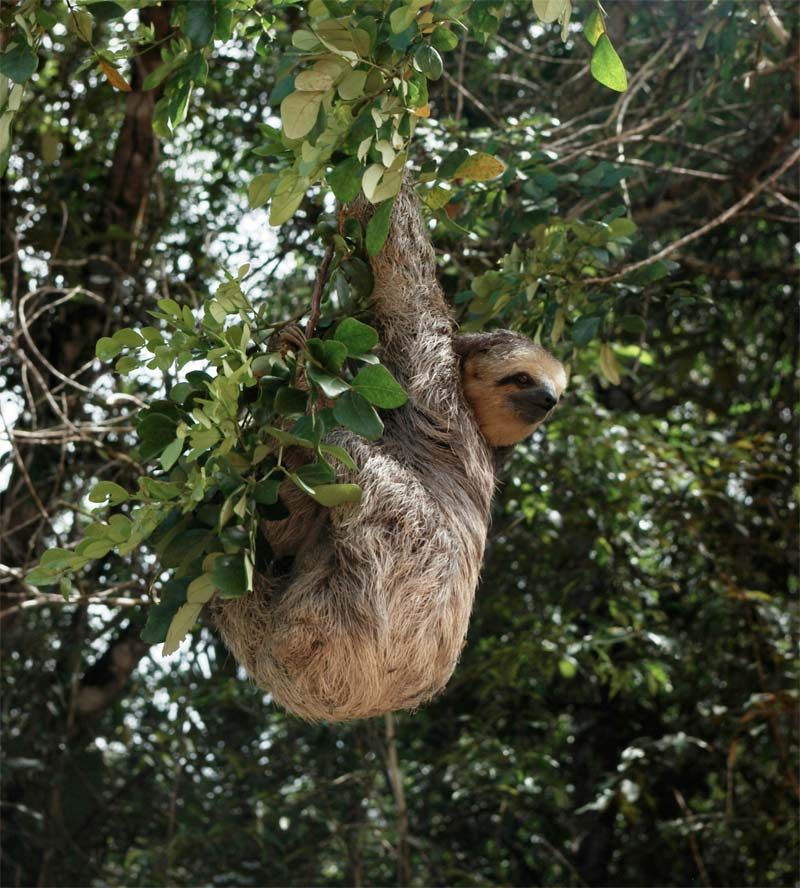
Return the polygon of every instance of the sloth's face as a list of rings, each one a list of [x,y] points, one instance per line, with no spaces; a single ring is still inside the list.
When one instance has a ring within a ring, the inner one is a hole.
[[[501,339],[496,345],[489,345],[463,357],[462,372],[464,390],[483,434],[489,444],[494,447],[510,446],[530,436],[539,425],[547,419],[557,404],[567,384],[566,374],[563,365],[545,350],[521,336],[516,336],[510,341]]]

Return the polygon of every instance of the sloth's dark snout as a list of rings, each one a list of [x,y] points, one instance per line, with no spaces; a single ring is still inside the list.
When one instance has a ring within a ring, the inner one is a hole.
[[[549,412],[556,404],[558,399],[549,387],[541,386],[514,393],[510,397],[519,416],[527,423],[537,423],[543,420]]]
[[[556,405],[557,399],[551,390],[545,387],[540,387],[531,390],[529,394],[531,404],[544,410],[548,411]]]

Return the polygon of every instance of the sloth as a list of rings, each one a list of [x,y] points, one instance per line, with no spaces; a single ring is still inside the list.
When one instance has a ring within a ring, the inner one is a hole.
[[[280,705],[306,720],[335,722],[366,718],[397,710],[413,710],[436,695],[450,679],[464,644],[485,546],[498,463],[513,445],[526,438],[550,415],[567,385],[565,370],[557,359],[522,335],[507,331],[454,336],[453,320],[436,277],[435,260],[413,188],[406,182],[395,201],[387,242],[372,262],[374,285],[369,308],[383,345],[383,361],[409,394],[405,407],[384,414],[385,431],[375,443],[339,429],[329,439],[349,450],[359,469],[341,475],[363,488],[361,503],[323,509],[291,485],[283,485],[280,496],[290,513],[283,521],[263,521],[261,527],[275,555],[272,571],[256,574],[253,591],[244,598],[214,602],[214,620],[226,645],[251,678]],[[362,196],[343,210],[366,224],[373,208]]]

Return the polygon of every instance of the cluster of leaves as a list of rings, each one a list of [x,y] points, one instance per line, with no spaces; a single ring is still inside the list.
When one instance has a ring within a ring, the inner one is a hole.
[[[476,277],[470,289],[459,294],[457,300],[465,306],[466,318],[463,329],[481,329],[498,318],[512,324],[512,318],[523,318],[537,343],[545,336],[555,348],[567,334],[568,345],[564,358],[570,363],[577,351],[600,339],[597,356],[602,374],[613,384],[620,384],[620,369],[610,340],[619,333],[644,333],[647,324],[640,314],[620,314],[619,309],[624,303],[620,296],[641,292],[643,287],[665,277],[672,264],[661,260],[626,276],[611,299],[603,290],[586,291],[580,287],[581,279],[596,276],[624,258],[637,227],[621,207],[610,213],[605,221],[565,220],[555,217],[532,228],[533,248],[521,251],[516,245],[501,261],[499,267]],[[631,347],[619,345],[617,354],[631,357]],[[632,350],[636,357],[641,358],[640,350]]]
[[[102,361],[115,361],[116,372],[126,375],[141,369],[185,377],[168,385],[165,399],[155,401],[138,414],[136,459],[148,469],[134,493],[111,481],[99,481],[88,498],[91,502],[125,509],[86,526],[84,539],[73,549],[49,549],[26,580],[36,586],[59,584],[65,597],[70,593],[69,574],[113,551],[125,556],[145,542],[163,567],[160,601],[152,607],[142,638],[151,643],[164,642],[164,654],[172,654],[212,597],[236,598],[252,590],[254,570],[265,567],[273,558],[259,529],[259,521],[281,520],[289,514],[279,499],[280,485],[287,480],[325,508],[360,501],[361,489],[357,484],[337,481],[336,465],[355,472],[358,468],[344,448],[325,440],[332,428],[342,427],[369,439],[379,438],[384,426],[376,410],[402,407],[406,395],[374,352],[379,340],[376,330],[354,318],[344,318],[327,339],[311,338],[294,350],[270,350],[272,327],[264,324],[262,312],[255,310],[241,286],[249,267],[244,266],[206,301],[200,318],[168,297],[150,314],[162,324],[134,330],[127,327],[97,341],[96,354]],[[303,453],[302,465],[287,465],[286,452]]]
[[[256,177],[251,186],[251,206],[270,202],[270,223],[277,226],[292,218],[310,188],[324,179],[342,203],[353,199],[361,190],[371,202],[381,205],[368,232],[368,253],[375,255],[386,237],[392,201],[400,189],[411,141],[419,121],[430,116],[429,83],[442,77],[444,66],[440,52],[455,50],[466,31],[485,40],[497,27],[501,6],[494,3],[473,3],[469,0],[442,0],[432,5],[424,0],[349,0],[312,0],[308,7],[308,25],[292,34],[293,49],[284,55],[270,102],[279,103],[282,128],[262,127],[265,142],[256,153],[270,159],[270,168]],[[422,180],[431,184],[425,200],[431,209],[441,210],[451,198],[451,181],[494,179],[505,170],[503,162],[485,153],[471,155],[464,148],[441,163],[424,166]],[[586,22],[586,36],[596,47],[591,69],[598,80],[615,89],[626,89],[625,72],[606,35],[599,5]],[[535,0],[534,7],[544,22],[561,20],[565,40],[571,12],[571,0]]]
[[[431,7],[425,0],[388,4],[382,0],[354,3],[313,0],[308,6],[309,24],[292,35],[293,49],[286,53],[277,73],[278,79],[270,100],[280,104],[281,131],[268,127],[262,128],[267,140],[256,152],[271,159],[269,170],[257,176],[251,187],[251,205],[270,202],[270,224],[278,225],[293,217],[309,188],[325,178],[339,201],[351,201],[360,191],[379,208],[367,233],[367,250],[372,256],[379,251],[386,237],[392,201],[400,189],[408,157],[409,146],[419,120],[429,116],[428,83],[443,76],[441,52],[454,49],[459,44],[455,15],[470,5],[459,0],[449,0]]]
[[[613,90],[622,92],[627,89],[627,76],[622,62],[615,50],[605,27],[605,12],[598,1],[595,8],[585,20],[583,27],[585,37],[594,48],[590,66],[592,76],[600,83]],[[543,23],[558,23],[561,28],[561,38],[564,43],[568,39],[570,23],[573,9],[571,0],[532,0],[534,11]]]

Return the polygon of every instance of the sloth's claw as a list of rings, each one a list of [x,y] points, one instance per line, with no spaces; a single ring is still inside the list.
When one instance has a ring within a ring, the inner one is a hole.
[[[270,348],[279,351],[284,354],[289,350],[293,351],[295,355],[299,355],[304,351],[306,342],[306,336],[301,326],[295,322],[287,325],[273,335],[270,340]]]

